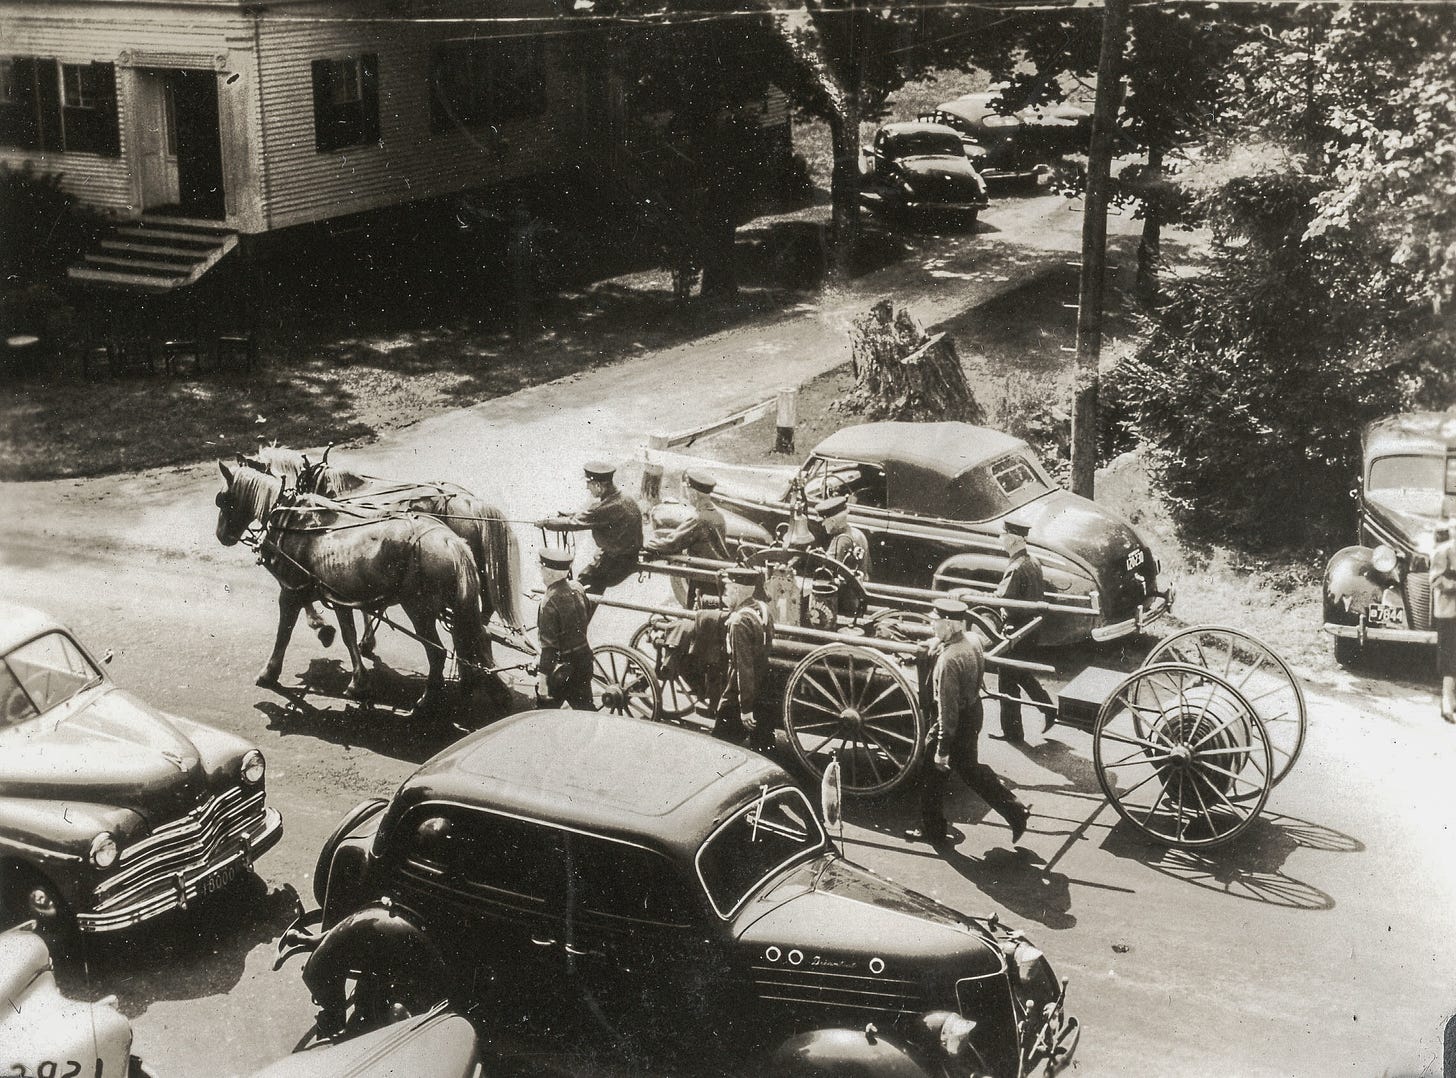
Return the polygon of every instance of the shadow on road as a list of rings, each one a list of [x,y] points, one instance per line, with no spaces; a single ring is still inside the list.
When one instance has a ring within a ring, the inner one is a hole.
[[[301,899],[291,885],[270,892],[260,878],[250,875],[233,888],[213,898],[120,935],[85,938],[74,954],[56,960],[57,979],[67,994],[88,1000],[115,994],[121,1012],[133,1020],[146,1012],[150,1005],[160,1001],[194,999],[226,994],[240,982],[250,950],[275,940],[298,913]]]
[[[1265,813],[1231,844],[1203,851],[1156,847],[1142,840],[1131,826],[1121,821],[1109,831],[1102,848],[1118,857],[1139,861],[1155,871],[1196,886],[1238,898],[1291,909],[1318,911],[1334,910],[1335,898],[1312,884],[1294,877],[1282,870],[1289,855],[1301,848],[1333,853],[1362,853],[1366,848],[1360,840],[1331,828],[1284,815]]]

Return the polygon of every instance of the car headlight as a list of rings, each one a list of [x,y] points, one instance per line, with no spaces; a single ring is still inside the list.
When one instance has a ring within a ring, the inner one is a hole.
[[[108,868],[116,862],[119,852],[114,836],[109,832],[101,832],[96,835],[91,842],[88,855],[91,863],[96,867],[102,869]]]
[[[240,772],[241,780],[250,785],[257,785],[263,782],[266,772],[266,765],[264,757],[260,750],[254,749],[246,753],[241,762]]]
[[[1395,551],[1387,545],[1381,544],[1373,551],[1371,564],[1376,571],[1387,575],[1394,574],[1398,564],[1398,557]]]

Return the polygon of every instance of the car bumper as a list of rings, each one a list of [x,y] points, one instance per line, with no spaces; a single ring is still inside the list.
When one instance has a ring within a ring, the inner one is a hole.
[[[1363,642],[1369,641],[1435,645],[1437,641],[1437,633],[1433,630],[1420,630],[1404,628],[1370,627],[1359,625],[1352,625],[1325,623],[1323,628],[1326,633],[1338,638],[1357,639]]]
[[[90,910],[76,914],[79,929],[89,934],[123,930],[175,909],[186,909],[190,903],[224,889],[252,869],[253,861],[276,845],[282,835],[282,818],[276,809],[263,807],[260,814],[250,817],[241,828],[228,829],[226,817],[203,822],[211,830],[200,842],[167,855],[169,863],[147,868],[113,893],[102,896]]]
[[[1103,642],[1139,633],[1146,627],[1169,613],[1174,601],[1174,590],[1170,588],[1166,593],[1151,596],[1140,605],[1134,617],[1123,621],[1093,628],[1090,635],[1094,641]]]
[[[888,197],[883,193],[875,191],[862,191],[860,195],[861,204],[867,208],[929,215],[939,213],[952,214],[976,213],[989,207],[989,199],[984,198],[967,201],[935,201],[921,200],[910,197]]]

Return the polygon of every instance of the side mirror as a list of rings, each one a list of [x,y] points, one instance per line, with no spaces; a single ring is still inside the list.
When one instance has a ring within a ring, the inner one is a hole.
[[[1350,498],[1353,499],[1358,500],[1360,493],[1358,485],[1351,488],[1348,493]]]

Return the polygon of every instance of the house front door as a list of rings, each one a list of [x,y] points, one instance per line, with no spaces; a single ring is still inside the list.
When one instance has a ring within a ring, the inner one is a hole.
[[[176,205],[178,201],[178,180],[172,95],[169,73],[161,71],[140,71],[135,87],[139,121],[137,128],[138,161],[141,189],[141,204],[144,211]]]
[[[177,168],[178,206],[185,216],[220,220],[226,216],[218,99],[217,73],[213,70],[187,70],[172,71],[167,82],[171,95]]]

